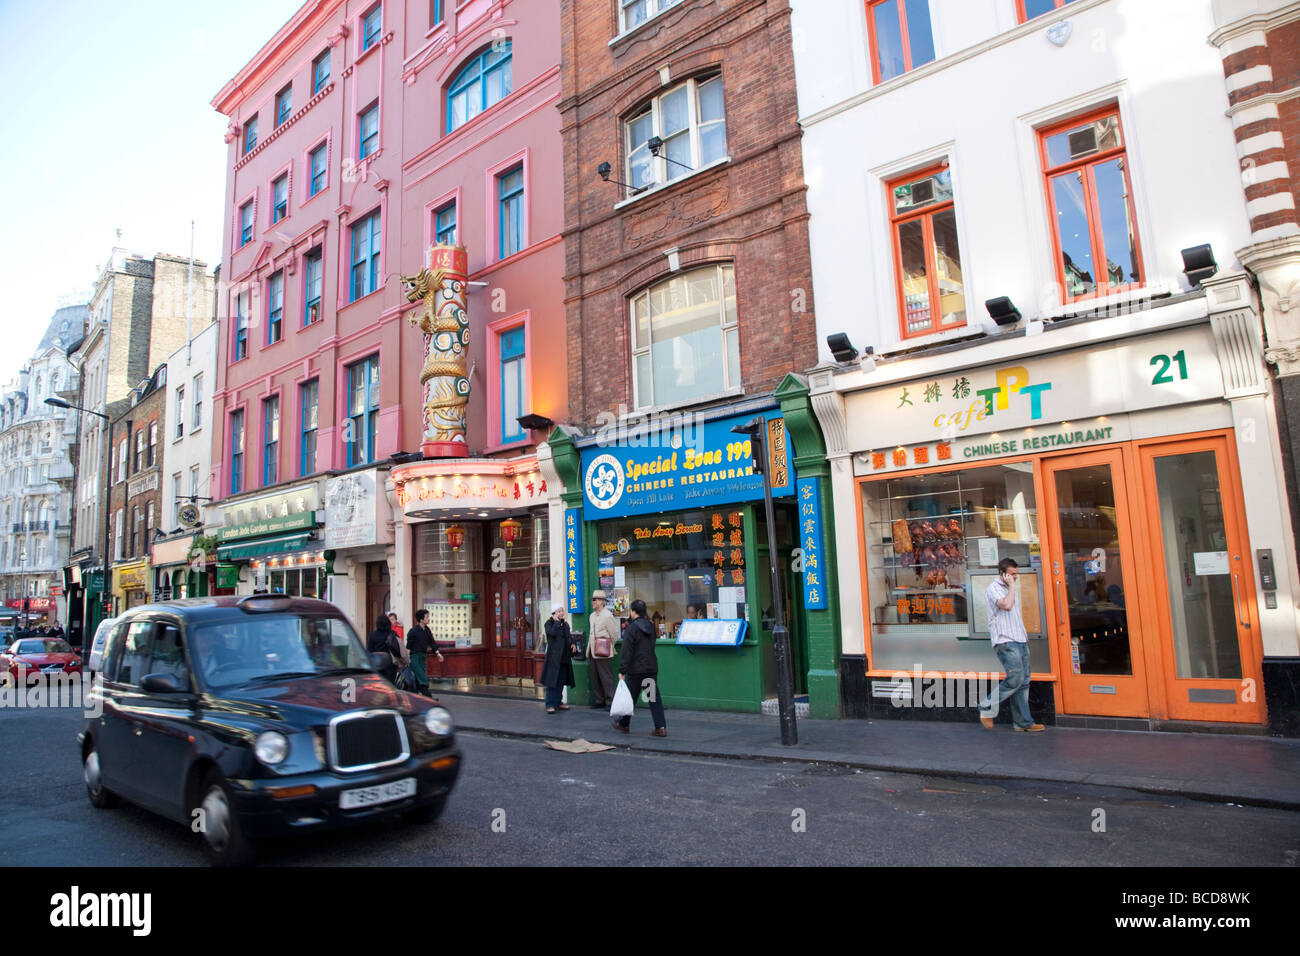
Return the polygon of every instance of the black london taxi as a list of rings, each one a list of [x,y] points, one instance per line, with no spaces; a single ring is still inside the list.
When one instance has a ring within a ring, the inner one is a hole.
[[[327,601],[274,595],[188,599],[136,607],[118,617],[104,647],[102,688],[92,693],[79,743],[87,792],[95,808],[111,807],[121,797],[200,832],[214,864],[241,865],[252,860],[255,841],[262,837],[352,824],[399,812],[426,823],[439,817],[461,767],[451,714],[431,699],[399,690],[381,676],[345,616]]]

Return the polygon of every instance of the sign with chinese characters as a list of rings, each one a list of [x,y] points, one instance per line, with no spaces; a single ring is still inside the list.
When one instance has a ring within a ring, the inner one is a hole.
[[[318,484],[314,482],[252,500],[244,499],[219,506],[225,527],[218,529],[218,535],[221,540],[265,533],[260,531],[240,531],[238,526],[259,524],[272,520],[304,515],[311,515],[321,507]]]
[[[584,609],[583,565],[581,543],[582,509],[578,508],[565,509],[564,526],[564,542],[566,575],[565,590],[568,613],[581,613]]]
[[[447,473],[435,470],[437,463],[428,462],[404,468],[394,468],[390,474],[399,504],[405,514],[418,517],[431,516],[442,510],[479,510],[524,507],[540,504],[547,500],[547,483],[538,470],[535,457],[511,467],[509,474]],[[457,468],[463,468],[466,462],[455,462]]]
[[[747,622],[742,619],[688,619],[681,622],[676,639],[678,644],[718,646],[738,646],[743,642],[747,629]]]
[[[823,610],[827,608],[826,589],[827,568],[825,567],[819,496],[817,492],[818,478],[799,478],[797,484],[796,498],[799,509],[799,530],[803,560],[804,596],[805,608],[811,610]]]
[[[594,516],[604,518],[698,508],[763,498],[763,475],[754,471],[751,440],[745,435],[731,432],[732,427],[750,422],[753,413],[707,422],[693,429],[667,430],[651,442],[593,446],[583,449],[581,457],[584,501]],[[793,452],[779,409],[762,413],[766,420],[773,495],[779,496],[793,493],[792,472],[788,465]]]
[[[962,370],[846,394],[847,419],[857,425],[850,445],[856,451],[920,444],[957,443],[970,438],[1034,428],[1073,430],[1063,424],[1140,410],[1222,398],[1224,386],[1212,332],[1208,324],[1013,360],[1006,364]]]
[[[325,486],[325,547],[333,549],[341,549],[386,544],[392,541],[389,509],[386,496],[382,493],[378,471],[373,469],[339,475],[328,479]]]

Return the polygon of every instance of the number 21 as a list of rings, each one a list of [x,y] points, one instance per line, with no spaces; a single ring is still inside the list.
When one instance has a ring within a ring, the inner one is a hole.
[[[1158,354],[1152,357],[1149,364],[1153,366],[1160,366],[1152,380],[1152,384],[1163,384],[1172,383],[1174,379],[1170,372],[1172,364],[1176,362],[1179,369],[1179,379],[1187,380],[1187,373],[1185,352],[1181,350],[1171,357],[1164,354]]]

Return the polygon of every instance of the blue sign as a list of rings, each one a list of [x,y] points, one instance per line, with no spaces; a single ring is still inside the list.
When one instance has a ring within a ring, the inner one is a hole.
[[[799,528],[801,540],[805,609],[827,609],[826,591],[827,587],[820,509],[817,478],[799,478],[797,484],[797,501],[799,509]]]
[[[567,609],[569,613],[581,613],[584,609],[583,565],[581,544],[582,508],[565,509],[564,526],[564,538],[566,573],[565,591],[567,598]]]
[[[688,423],[630,438],[624,443],[586,448],[581,455],[584,502],[594,519],[707,507],[763,499],[763,475],[754,471],[751,442],[748,436],[731,432],[731,428],[755,417],[747,413],[697,425]],[[775,497],[793,493],[793,450],[779,409],[761,413],[768,423],[772,488]]]
[[[747,621],[740,619],[688,619],[681,622],[676,639],[678,644],[717,646],[738,646],[743,642],[747,628]]]

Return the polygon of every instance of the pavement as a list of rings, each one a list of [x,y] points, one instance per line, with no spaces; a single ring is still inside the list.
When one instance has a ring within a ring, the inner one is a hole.
[[[580,704],[549,716],[540,701],[508,699],[437,689],[433,692],[452,713],[459,728],[510,737],[601,742],[638,751],[723,758],[828,764],[883,771],[970,778],[1045,781],[1125,788],[1144,792],[1235,804],[1300,810],[1300,740],[1201,733],[1120,731],[1051,727],[1039,734],[1014,733],[1008,724],[985,730],[980,724],[898,720],[798,720],[796,745],[781,745],[779,718],[764,715],[667,709],[667,738],[652,737],[649,711],[639,703],[628,735],[613,730],[608,714]]]

